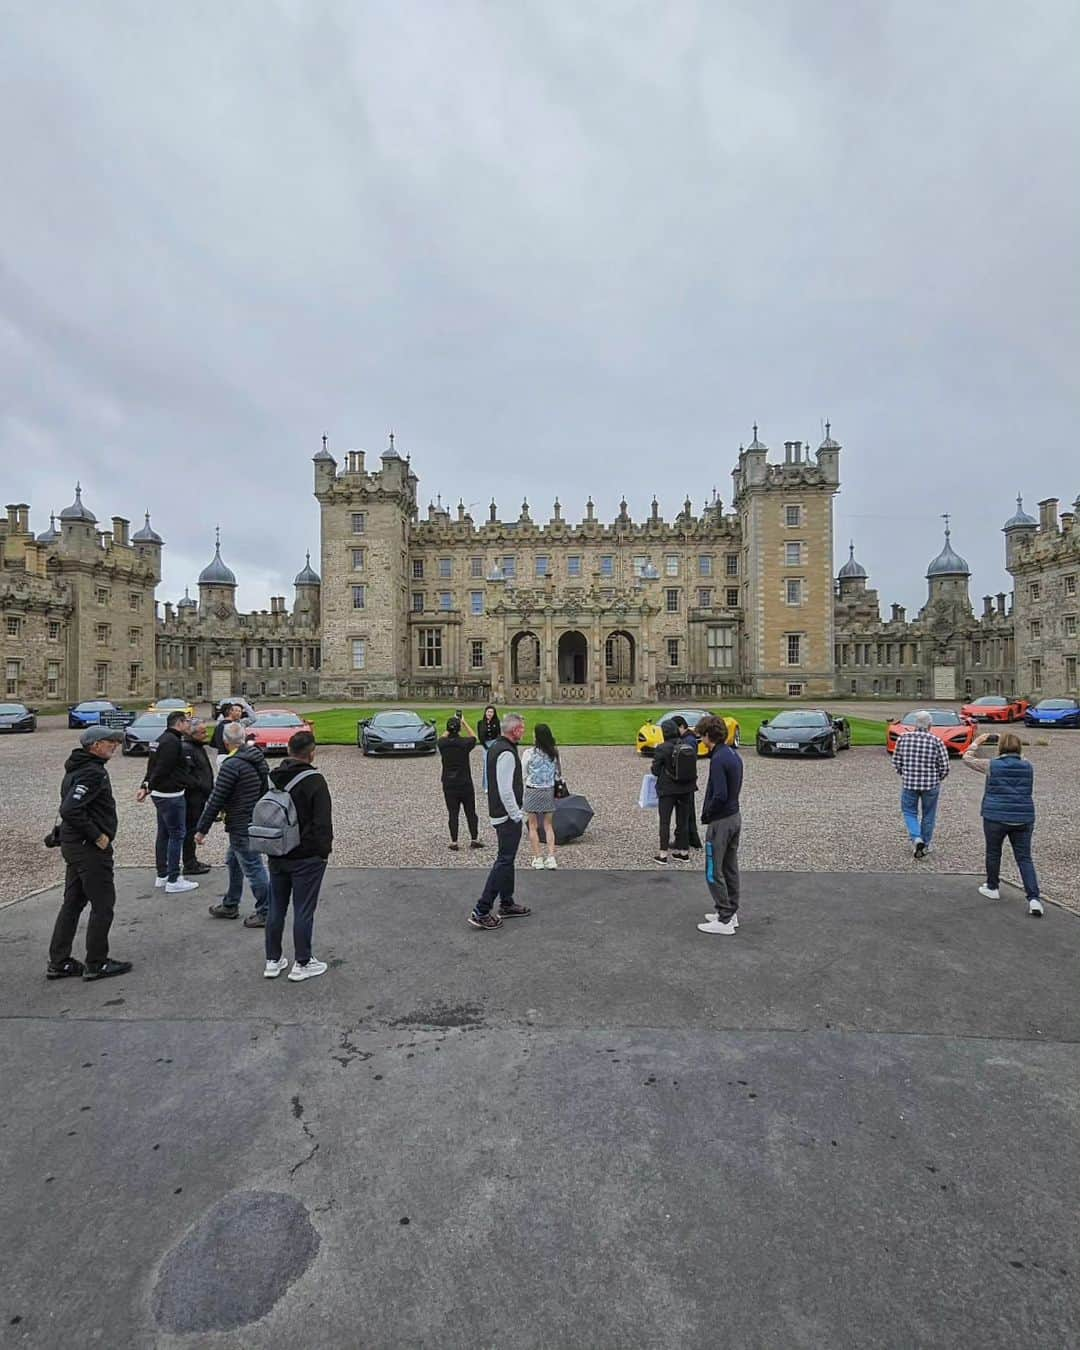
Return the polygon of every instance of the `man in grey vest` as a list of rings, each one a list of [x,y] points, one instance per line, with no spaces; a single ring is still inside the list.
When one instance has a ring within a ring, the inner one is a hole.
[[[498,852],[480,899],[467,920],[471,926],[482,931],[501,928],[503,918],[528,916],[532,911],[514,902],[515,864],[522,833],[523,778],[517,747],[524,733],[524,719],[515,713],[502,718],[501,734],[486,747],[488,811],[497,836]],[[500,901],[498,914],[492,912],[496,898]]]

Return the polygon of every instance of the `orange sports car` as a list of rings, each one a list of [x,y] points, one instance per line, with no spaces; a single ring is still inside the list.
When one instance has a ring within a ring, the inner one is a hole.
[[[286,754],[289,738],[300,730],[313,731],[310,723],[291,710],[283,709],[266,709],[259,711],[247,728],[247,743],[255,745],[266,754]]]
[[[1017,698],[1009,699],[1002,695],[986,695],[964,705],[961,711],[961,715],[981,722],[1008,723],[1015,721],[1022,721],[1029,704],[1027,700]]]
[[[960,756],[971,746],[976,734],[976,728],[971,720],[952,710],[929,709],[932,720],[930,733],[943,741],[950,754]],[[915,729],[916,712],[912,711],[890,724],[887,730],[887,749],[890,754],[894,751],[899,738]]]

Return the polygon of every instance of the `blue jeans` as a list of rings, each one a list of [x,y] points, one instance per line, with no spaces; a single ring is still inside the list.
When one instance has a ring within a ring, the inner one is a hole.
[[[985,843],[985,861],[988,887],[995,890],[999,888],[1001,856],[1005,839],[1009,840],[1028,900],[1039,897],[1039,889],[1032,854],[1032,842],[1034,823],[1010,824],[983,819]]]
[[[515,875],[515,863],[522,834],[523,822],[508,820],[495,826],[498,844],[498,852],[480,899],[475,906],[476,913],[482,916],[490,913],[496,898],[508,905],[514,903]]]
[[[229,833],[229,844],[226,856],[226,864],[228,871],[228,889],[221,903],[227,908],[237,908],[241,900],[244,878],[249,881],[255,900],[255,913],[266,915],[269,905],[269,880],[263,855],[250,849],[248,834]]]
[[[907,830],[913,844],[921,839],[923,843],[929,845],[932,839],[937,811],[940,787],[926,790],[912,789],[901,789],[901,808]],[[921,825],[919,817],[920,805],[922,814]]]
[[[158,877],[165,876],[171,883],[178,880],[186,827],[186,803],[184,795],[166,798],[152,797],[157,814],[157,832],[155,846],[156,873]]]

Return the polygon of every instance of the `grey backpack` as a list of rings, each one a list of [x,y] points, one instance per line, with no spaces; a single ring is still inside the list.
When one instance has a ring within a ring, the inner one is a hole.
[[[255,804],[248,832],[249,846],[253,851],[274,857],[282,857],[300,845],[300,826],[292,789],[307,777],[317,774],[318,770],[312,768],[300,772],[282,789],[271,787]]]

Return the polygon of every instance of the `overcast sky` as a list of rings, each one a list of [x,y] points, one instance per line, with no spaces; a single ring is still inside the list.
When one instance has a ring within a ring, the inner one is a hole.
[[[624,492],[634,518],[646,516],[654,490],[670,519],[688,492],[697,506],[716,488],[730,501],[732,465],[753,421],[781,457],[784,439],[820,440],[826,416],[844,447],[836,512],[837,568],[851,536],[884,602],[923,603],[926,564],[941,546],[941,511],[952,511],[954,544],[973,566],[973,596],[1007,587],[1000,528],[1015,499],[1080,494],[1077,239],[1080,11],[1073,1],[836,4],[539,0],[534,3],[127,3],[0,0],[0,455],[4,501],[30,501],[35,529],[71,500],[77,476],[98,519],[150,511],[166,542],[163,598],[176,599],[212,554],[217,519],[243,607],[265,608],[318,546],[310,460],[325,430],[333,450],[383,451],[390,428],[419,475],[423,506],[434,494],[516,518],[523,496],[542,520],[556,494],[576,520],[590,492],[607,520]]]

